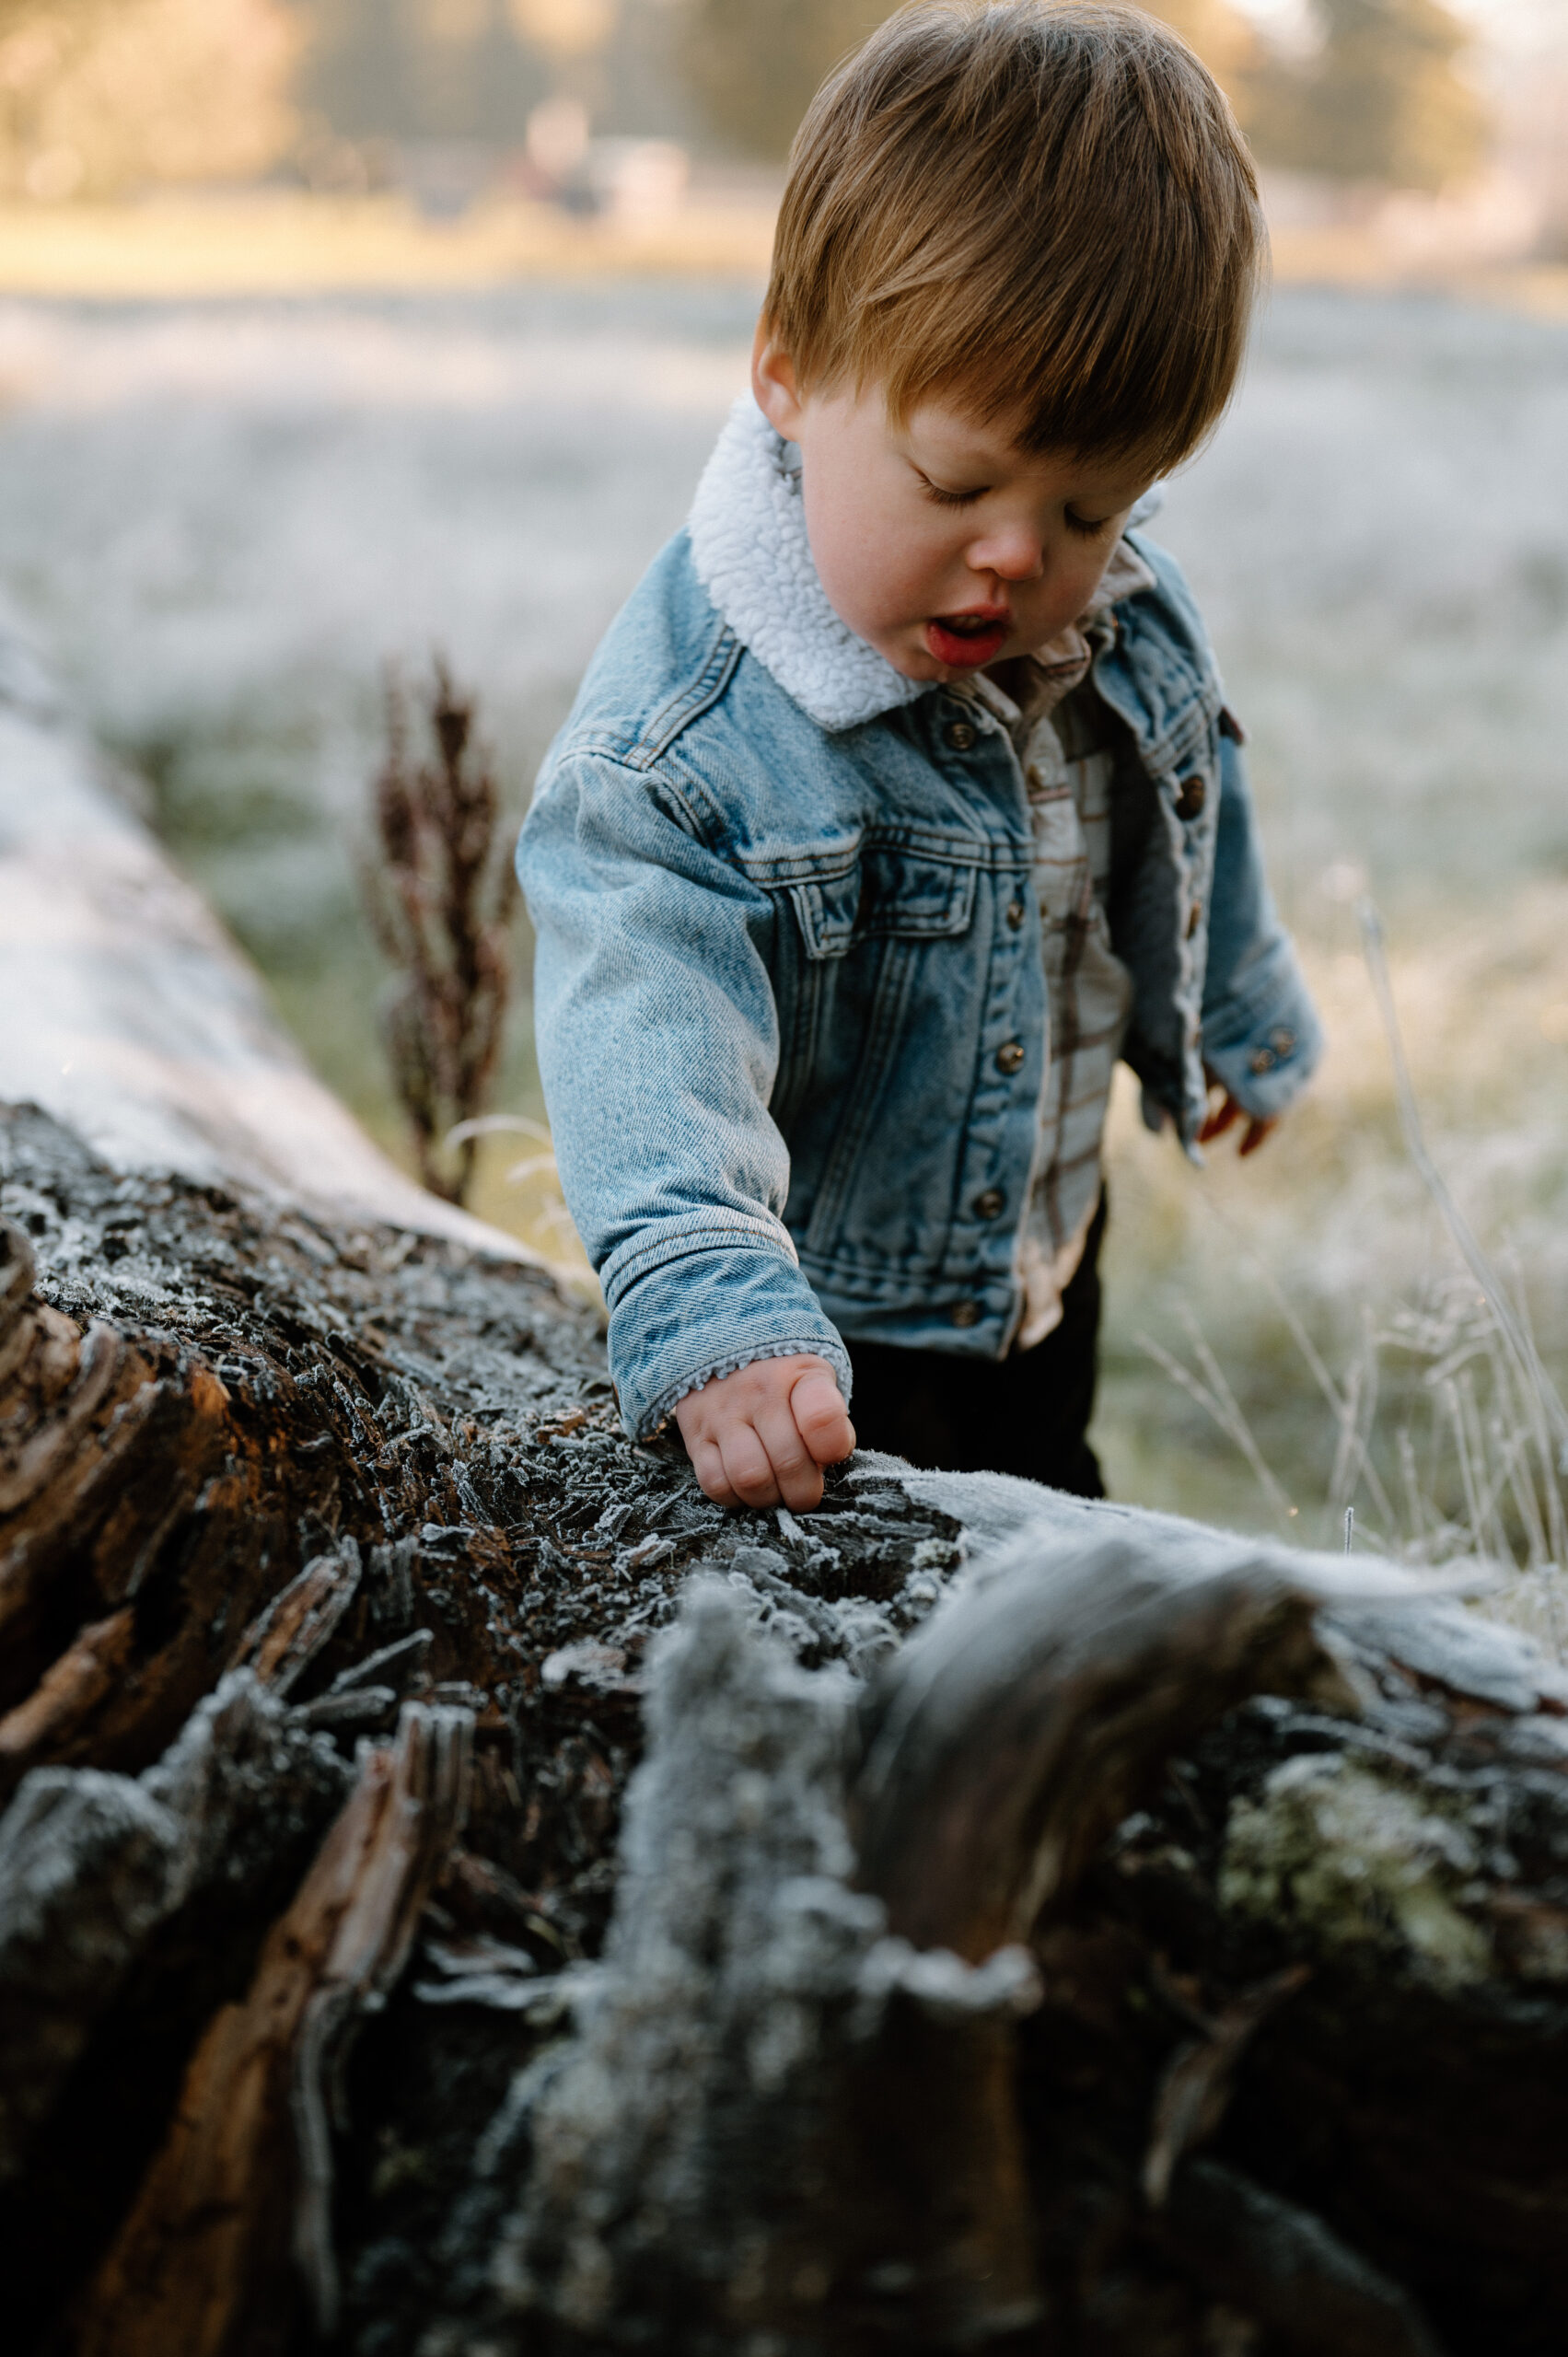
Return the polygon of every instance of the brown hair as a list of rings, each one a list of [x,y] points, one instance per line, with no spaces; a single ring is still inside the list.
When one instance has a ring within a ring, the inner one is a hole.
[[[811,105],[793,147],[763,317],[807,391],[881,383],[896,420],[930,397],[956,398],[986,422],[1005,421],[1025,449],[1137,456],[1162,472],[1191,451],[1222,412],[1235,385],[1267,248],[1253,168],[1227,102],[1205,67],[1170,29],[1136,8],[1087,0],[913,0],[831,75]]]

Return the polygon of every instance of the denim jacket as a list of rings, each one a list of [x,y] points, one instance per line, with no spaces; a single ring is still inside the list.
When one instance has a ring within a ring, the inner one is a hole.
[[[539,942],[534,1019],[563,1190],[610,1306],[610,1368],[628,1430],[651,1434],[691,1388],[758,1358],[815,1351],[851,1386],[842,1335],[990,1359],[1006,1353],[1022,1312],[1018,1253],[1033,1170],[1050,1031],[1025,783],[1007,730],[969,687],[906,681],[836,621],[812,622],[813,670],[777,640],[820,588],[726,548],[700,496],[691,522],[656,559],[602,643],[544,765],[517,858]],[[1249,1113],[1275,1115],[1296,1095],[1319,1053],[1318,1023],[1262,873],[1240,748],[1197,610],[1175,561],[1135,533],[1157,585],[1123,601],[1092,677],[1123,729],[1110,924],[1135,991],[1124,1056],[1140,1076],[1151,1125],[1169,1120],[1194,1155],[1208,1064]],[[793,496],[783,465],[769,498]]]

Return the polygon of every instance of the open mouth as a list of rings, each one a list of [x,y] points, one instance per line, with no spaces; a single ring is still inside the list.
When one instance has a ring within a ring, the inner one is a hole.
[[[1011,621],[1006,612],[993,609],[937,618],[926,623],[925,635],[929,652],[945,666],[956,668],[977,668],[996,658],[1008,635]]]

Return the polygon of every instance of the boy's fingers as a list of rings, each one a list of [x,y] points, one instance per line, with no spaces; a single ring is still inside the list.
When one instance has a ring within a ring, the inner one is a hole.
[[[810,1511],[820,1503],[823,1486],[820,1467],[849,1455],[855,1439],[833,1372],[825,1363],[808,1364],[790,1386],[787,1369],[770,1363],[771,1382],[743,1369],[740,1377],[720,1378],[678,1403],[677,1416],[697,1479],[707,1495],[723,1505],[765,1508],[783,1504],[796,1511]]]
[[[749,1424],[737,1423],[726,1429],[719,1441],[726,1477],[738,1501],[755,1507],[771,1507],[780,1503],[779,1486],[766,1447],[757,1432]]]
[[[726,1475],[721,1453],[714,1443],[708,1439],[699,1438],[687,1441],[688,1452],[695,1476],[706,1494],[720,1505],[732,1506],[740,1504]]]
[[[1246,1158],[1262,1145],[1277,1125],[1278,1117],[1266,1118],[1246,1115],[1234,1097],[1227,1093],[1223,1101],[1208,1114],[1197,1135],[1199,1144],[1209,1144],[1226,1133],[1237,1120],[1245,1120],[1246,1127],[1238,1150],[1240,1158]]]
[[[854,1431],[835,1377],[829,1368],[809,1371],[796,1382],[788,1397],[791,1417],[815,1465],[835,1464],[851,1454],[855,1446]]]
[[[788,1398],[780,1399],[757,1414],[757,1430],[771,1463],[784,1504],[795,1511],[809,1511],[820,1503],[823,1485],[819,1468],[798,1428]]]

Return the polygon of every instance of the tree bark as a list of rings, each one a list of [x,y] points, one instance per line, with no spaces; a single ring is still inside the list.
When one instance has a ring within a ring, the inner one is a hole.
[[[621,1434],[595,1314],[543,1267],[389,1174],[272,1033],[245,971],[128,820],[97,821],[65,737],[14,713],[3,724],[70,780],[85,850],[49,869],[72,907],[6,953],[50,1050],[0,1039],[0,1089],[25,1062],[51,1106],[11,1104],[0,1123],[0,2237],[15,2346],[64,2357],[261,2357],[323,2347],[364,2357],[1011,2348],[1162,2357],[1301,2351],[1536,2357],[1568,2332],[1568,1678],[1519,1638],[1376,1565],[1330,1562],[1161,1517],[863,1456],[832,1474],[819,1514],[725,1514],[701,1496],[680,1456]],[[0,903],[23,909],[39,842],[1,795]],[[72,1079],[44,1068],[82,1054],[96,1075],[91,1140]],[[183,1065],[178,973],[208,977]],[[125,923],[109,872],[142,876],[144,924]]]

